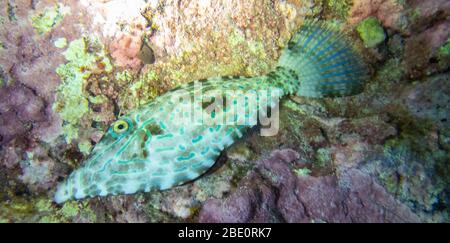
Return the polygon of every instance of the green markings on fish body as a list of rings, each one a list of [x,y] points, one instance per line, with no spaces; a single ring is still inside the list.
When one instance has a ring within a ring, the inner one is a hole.
[[[162,148],[157,148],[156,147],[155,152],[159,152],[172,151],[176,148],[173,147],[160,147]]]
[[[167,133],[169,134],[160,135],[156,136],[156,139],[160,139],[171,138],[173,137],[173,134]]]
[[[173,90],[159,96],[149,103],[140,107],[114,122],[94,148],[91,154],[81,167],[72,172],[65,181],[58,186],[54,200],[59,203],[72,199],[80,199],[90,197],[133,193],[154,190],[163,190],[195,180],[211,168],[223,150],[238,140],[256,124],[257,115],[268,113],[278,102],[278,96],[271,100],[271,94],[257,92],[275,90],[282,96],[294,94],[311,97],[329,97],[355,94],[360,92],[368,76],[366,67],[348,39],[332,27],[313,21],[307,21],[294,36],[280,56],[277,67],[266,75],[258,77],[230,76],[209,78],[181,85]],[[200,119],[192,119],[188,122],[181,122],[178,118],[191,118],[187,108],[200,112],[202,118],[209,117],[223,122],[209,124]],[[213,99],[206,99],[205,94],[218,93]],[[203,96],[197,96],[197,84],[201,84],[199,91]],[[242,124],[236,122],[244,119],[251,122]],[[239,108],[245,108],[245,113],[241,115]],[[228,95],[227,90],[237,91]],[[181,100],[187,93],[188,99]]]
[[[112,170],[111,174],[112,172],[112,174],[121,175],[125,175],[135,173],[142,173],[146,170],[142,170],[136,169],[134,170],[128,170],[120,171]]]
[[[173,171],[175,172],[179,172],[186,171],[188,168],[188,166],[178,166],[180,167],[176,167]]]
[[[162,177],[166,175],[167,175],[167,171],[163,169],[159,168],[161,169],[157,169],[154,173],[153,171],[152,175],[158,177]]]
[[[196,143],[202,140],[203,138],[203,136],[201,135],[198,136],[192,139],[192,143]]]
[[[188,153],[190,154],[186,156],[181,156],[177,157],[177,160],[180,161],[184,161],[189,160],[195,157],[195,153],[194,152],[190,152],[192,153]]]
[[[201,155],[205,155],[209,150],[209,147],[205,147],[200,153]]]

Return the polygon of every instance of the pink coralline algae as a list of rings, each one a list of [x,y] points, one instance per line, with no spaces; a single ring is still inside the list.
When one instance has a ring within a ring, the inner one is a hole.
[[[116,61],[117,66],[129,68],[134,69],[138,68],[142,63],[138,56],[139,51],[142,44],[141,38],[138,36],[134,36],[126,34],[122,34],[116,41],[112,43],[110,49],[112,58]]]
[[[53,101],[53,97],[52,93],[55,89],[58,82],[57,76],[48,68],[50,64],[56,68],[56,62],[61,59],[55,55],[44,55],[41,48],[45,48],[43,43],[37,43],[29,36],[24,35],[24,30],[18,29],[5,36],[12,42],[16,41],[20,44],[17,46],[10,46],[9,43],[5,55],[0,56],[0,63],[10,85],[8,85],[0,90],[0,97],[1,101],[0,108],[1,118],[3,124],[0,129],[0,134],[3,138],[2,143],[8,143],[13,137],[22,135],[26,133],[49,140],[55,137],[58,129],[57,123],[58,119],[51,110],[51,104]],[[16,58],[18,62],[10,62]]]
[[[45,120],[46,118],[42,112],[44,103],[40,98],[33,94],[33,91],[23,86],[19,87],[11,87],[0,90],[0,111],[2,115],[0,118],[2,126],[0,128],[0,133],[2,137],[2,142],[7,143],[16,136],[24,134],[31,129],[27,128],[26,123],[39,122]]]
[[[293,150],[278,150],[273,152],[269,158],[257,162],[257,169],[241,181],[236,191],[223,200],[211,199],[205,202],[199,216],[199,222],[332,222],[415,222],[419,221],[418,217],[388,193],[367,174],[357,169],[345,169],[333,175],[319,177],[305,176],[298,177],[291,171],[290,166],[298,155]]]

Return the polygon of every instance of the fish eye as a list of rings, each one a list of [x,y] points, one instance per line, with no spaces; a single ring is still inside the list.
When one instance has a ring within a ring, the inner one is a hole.
[[[128,131],[129,127],[129,125],[127,121],[123,120],[117,120],[117,121],[113,123],[112,128],[113,132],[114,132],[118,134],[124,133],[124,132]]]

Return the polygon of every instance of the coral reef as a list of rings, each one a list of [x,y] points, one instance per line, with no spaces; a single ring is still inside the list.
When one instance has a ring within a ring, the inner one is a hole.
[[[449,112],[450,23],[448,19],[450,4],[447,0],[426,1],[368,0],[317,0],[185,1],[163,0],[29,1],[0,1],[0,22],[0,209],[0,222],[450,222],[450,139]],[[108,125],[120,115],[183,83],[214,76],[237,75],[250,76],[263,74],[273,68],[281,51],[305,18],[319,18],[342,28],[365,58],[371,71],[371,79],[364,92],[356,96],[330,99],[310,99],[293,96],[280,104],[280,132],[274,137],[260,137],[258,133],[252,133],[225,151],[213,170],[196,181],[170,190],[69,202],[59,206],[51,201],[57,182],[63,179],[89,155],[92,146],[100,139]]]

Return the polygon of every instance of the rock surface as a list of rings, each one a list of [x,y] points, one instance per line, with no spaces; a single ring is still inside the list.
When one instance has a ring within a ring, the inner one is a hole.
[[[407,207],[403,205],[392,196],[369,175],[357,169],[348,169],[344,168],[335,175],[320,176],[316,177],[307,175],[299,177],[292,172],[291,166],[299,156],[295,151],[288,149],[274,151],[268,159],[257,162],[256,169],[243,179],[239,184],[237,190],[224,200],[212,199],[205,202],[199,215],[199,222],[228,222],[232,223],[255,222],[419,222],[418,217]]]
[[[449,20],[450,4],[446,0],[427,1],[365,0],[209,1],[182,2],[169,0],[30,1],[29,0],[0,1],[0,26],[0,198],[0,222],[450,222],[450,128],[449,124],[450,98],[449,73],[450,61]],[[319,18],[342,27],[361,51],[371,69],[371,79],[364,92],[356,96],[323,100],[289,96],[280,106],[280,132],[274,137],[260,137],[258,133],[252,133],[225,151],[214,171],[193,182],[170,190],[67,202],[61,206],[52,202],[55,186],[88,156],[91,146],[97,142],[110,122],[123,113],[182,83],[212,76],[229,75],[260,75],[270,70],[291,36],[306,18]],[[365,19],[377,19],[377,42],[372,45],[364,45],[364,36],[371,36],[368,28],[357,28]]]

